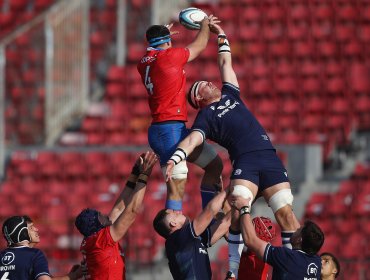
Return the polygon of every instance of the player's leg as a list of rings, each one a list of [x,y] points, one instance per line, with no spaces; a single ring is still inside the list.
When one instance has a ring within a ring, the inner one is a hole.
[[[265,151],[261,156],[260,164],[261,168],[260,173],[260,183],[259,188],[265,200],[273,212],[276,219],[281,229],[281,233],[283,246],[290,247],[290,237],[300,226],[299,222],[294,214],[292,206],[293,202],[293,198],[288,177],[287,172],[282,163],[274,151]]]
[[[166,164],[169,159],[175,151],[179,142],[186,136],[187,132],[185,125],[180,122],[179,123],[159,124],[154,124],[150,126],[148,133],[148,138],[150,146],[156,154],[158,154],[160,158],[160,163],[163,175],[165,174]],[[182,199],[183,199],[188,170],[187,168],[186,161],[183,161],[175,166],[171,179],[166,183],[167,187],[167,196],[165,208],[178,211],[182,211]]]
[[[203,175],[200,189],[201,193],[202,203],[202,207],[203,209],[214,196],[216,192],[220,191],[222,187],[222,177],[223,164],[221,158],[217,154],[213,147],[209,144],[205,142],[202,146],[197,147],[189,156],[186,161],[192,162],[200,167],[204,170],[204,175]]]
[[[292,208],[293,200],[293,195],[292,195],[289,182],[284,182],[272,186],[268,188],[263,191],[263,196],[273,212],[277,222],[281,229],[282,245],[291,248],[290,239],[292,235],[300,226],[299,222],[294,213]]]
[[[228,275],[226,279],[238,279],[238,273],[239,269],[240,259],[244,247],[244,244],[240,229],[239,215],[239,211],[233,208],[232,209],[232,219],[227,241],[229,250],[229,270]],[[231,182],[232,192],[235,195],[240,195],[246,198],[251,197],[250,207],[252,202],[256,196],[258,191],[258,174],[251,171],[249,172],[244,172],[243,177],[250,180],[240,179],[235,179],[235,171],[237,175],[240,172],[236,171],[241,169],[240,160],[237,166],[234,162],[234,168]]]

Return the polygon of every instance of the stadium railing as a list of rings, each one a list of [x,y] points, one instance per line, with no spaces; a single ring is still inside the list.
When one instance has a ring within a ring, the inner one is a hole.
[[[28,138],[26,144],[35,145],[45,144],[52,145],[73,117],[82,113],[88,104],[89,80],[89,0],[63,0],[58,2],[49,9],[26,24],[18,28],[0,41],[0,178],[3,174],[7,146],[21,144],[19,130],[26,130]],[[36,102],[44,113],[43,118],[39,119],[44,124],[35,124],[36,120],[31,118],[31,114],[21,114],[25,111],[31,111]],[[6,118],[6,114],[8,107],[14,111],[13,115],[16,119],[13,130],[10,129],[10,124]],[[30,53],[40,55],[32,60]],[[15,88],[19,88],[18,95],[13,94]],[[28,70],[29,79],[23,78]],[[45,91],[45,96],[36,93]],[[8,136],[9,130],[14,135]],[[9,124],[9,128],[5,127]]]

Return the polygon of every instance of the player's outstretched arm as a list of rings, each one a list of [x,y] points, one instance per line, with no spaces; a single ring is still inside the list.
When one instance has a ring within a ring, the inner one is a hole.
[[[203,210],[193,221],[193,227],[196,235],[199,235],[204,232],[218,212],[222,209],[224,203],[227,197],[229,189],[226,189],[217,194],[207,205]]]
[[[220,71],[221,77],[222,82],[227,82],[239,87],[237,79],[236,74],[232,66],[232,59],[230,45],[226,35],[222,28],[216,23],[210,24],[210,28],[211,32],[216,34],[218,37],[217,41],[218,45],[218,63]]]
[[[145,192],[148,179],[156,162],[158,161],[158,158],[154,152],[149,152],[149,151],[144,154],[143,160],[139,167],[140,169],[140,174],[138,177],[134,191],[132,193],[130,200],[128,204],[124,210],[110,227],[110,232],[113,240],[116,241],[120,240],[125,234],[135,219],[143,200]]]
[[[193,42],[188,45],[187,47],[189,50],[190,54],[188,59],[188,63],[189,62],[193,60],[200,55],[200,54],[206,47],[209,39],[210,33],[210,31],[209,24],[213,23],[217,23],[219,22],[218,18],[211,15],[210,16],[203,19],[200,24],[201,28]]]
[[[234,196],[232,195],[230,199],[232,207],[234,207],[240,211],[240,227],[245,245],[250,249],[261,259],[263,259],[265,249],[268,243],[260,239],[257,235],[254,228],[250,214],[250,210],[249,205],[250,198],[245,199],[240,196]]]
[[[135,188],[137,179],[140,173],[140,165],[143,161],[145,154],[141,154],[137,160],[136,161],[132,168],[131,174],[129,176],[127,180],[124,188],[115,202],[115,203],[111,211],[108,216],[109,216],[110,221],[115,222],[115,221],[125,208],[128,204],[132,196],[131,196],[134,189]]]
[[[216,215],[218,215],[222,214],[224,216],[222,217],[217,218],[217,220],[211,227],[211,242],[210,240],[211,245],[215,244],[218,240],[222,238],[229,230],[229,228],[231,224],[231,211],[229,211],[225,214],[220,213]],[[227,202],[226,200],[225,203]]]
[[[186,160],[187,156],[193,152],[196,147],[202,144],[204,140],[203,136],[200,132],[196,131],[192,131],[189,135],[180,142],[175,152],[171,157],[169,161],[168,159],[166,170],[166,181],[168,182],[171,178],[174,166],[183,160]]]

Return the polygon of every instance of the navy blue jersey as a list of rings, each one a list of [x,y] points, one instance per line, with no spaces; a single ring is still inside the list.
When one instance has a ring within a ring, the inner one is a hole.
[[[222,146],[228,150],[231,160],[235,159],[242,154],[253,151],[270,149],[274,149],[264,129],[248,109],[241,99],[239,88],[229,83],[224,83],[221,91],[222,95],[221,100],[213,103],[200,110],[191,129],[201,132],[205,139],[208,138]]]
[[[264,261],[271,265],[273,267],[272,280],[321,280],[321,258],[317,255],[310,255],[300,250],[292,250],[288,248],[284,247],[275,247],[270,244],[269,243],[266,247],[264,255]]]
[[[179,280],[210,280],[212,275],[211,270],[207,247],[210,247],[210,231],[208,228],[199,236],[195,235],[192,222],[191,222],[171,234],[167,239],[165,245],[167,257],[169,261],[169,268],[174,279]]]
[[[41,275],[46,275],[50,276],[48,267],[48,263],[46,258],[44,254],[41,250],[35,248],[31,248],[22,246],[22,247],[7,248],[0,252],[1,261],[0,266],[0,279],[15,280],[31,280],[38,279]]]

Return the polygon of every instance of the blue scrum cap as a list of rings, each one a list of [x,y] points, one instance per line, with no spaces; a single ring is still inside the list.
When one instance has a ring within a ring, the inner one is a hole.
[[[92,209],[87,208],[82,211],[81,212],[76,218],[75,222],[75,226],[84,237],[88,237],[97,232],[101,229],[105,227],[99,220],[99,211]]]
[[[3,223],[2,232],[4,236],[7,241],[9,246],[15,244],[19,243],[23,241],[31,241],[31,239],[28,232],[27,221],[31,221],[28,217],[24,216],[13,216],[9,218]]]

